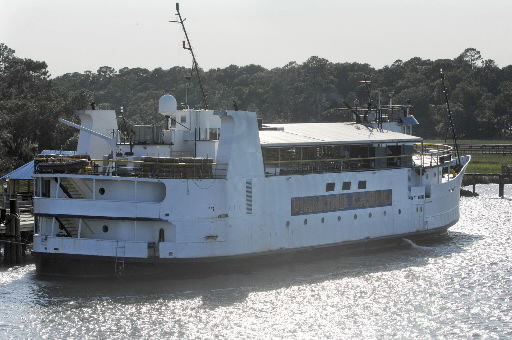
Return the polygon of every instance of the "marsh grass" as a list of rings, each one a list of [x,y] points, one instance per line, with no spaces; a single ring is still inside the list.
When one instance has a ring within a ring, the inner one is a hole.
[[[468,167],[467,173],[501,173],[501,165],[512,165],[512,155],[492,154],[473,154],[471,162]],[[462,144],[512,144],[512,140],[460,140],[459,142]],[[426,140],[425,143],[438,143],[443,144],[445,140]]]

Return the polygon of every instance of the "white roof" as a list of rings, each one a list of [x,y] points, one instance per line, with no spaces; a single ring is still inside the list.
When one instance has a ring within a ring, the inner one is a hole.
[[[368,127],[364,125],[350,122],[342,122],[340,123],[303,123],[281,124],[265,124],[264,127],[279,128],[284,130],[263,130],[259,131],[260,143],[265,146],[300,145],[339,144],[357,144],[380,143],[409,143],[420,142],[423,138],[400,133]]]

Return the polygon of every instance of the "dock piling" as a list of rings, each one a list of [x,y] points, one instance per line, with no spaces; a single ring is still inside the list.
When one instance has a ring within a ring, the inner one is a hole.
[[[501,175],[499,175],[499,197],[502,198],[504,197],[504,177],[501,173]]]
[[[22,263],[23,250],[21,237],[20,220],[19,215],[17,209],[17,200],[12,198],[9,202],[9,214],[6,214],[5,218],[6,234],[7,241],[4,246],[4,263],[7,265],[14,265]]]

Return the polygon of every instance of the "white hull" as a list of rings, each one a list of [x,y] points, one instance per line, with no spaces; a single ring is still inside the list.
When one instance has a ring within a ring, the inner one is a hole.
[[[413,233],[423,233],[454,224],[459,218],[459,193],[465,166],[455,178],[438,181],[439,167],[427,169],[422,178],[409,168],[373,171],[284,176],[251,179],[252,187],[247,187],[247,180],[229,181],[221,179],[193,180],[164,179],[155,181],[165,185],[165,198],[159,203],[155,197],[144,197],[145,202],[132,200],[135,187],[154,180],[136,179],[137,184],[128,178],[97,178],[107,189],[109,180],[116,184],[108,189],[112,198],[76,199],[35,198],[34,212],[40,217],[40,229],[35,236],[33,249],[36,254],[65,254],[147,260],[170,260],[232,257],[306,248],[311,248],[383,238]],[[291,198],[315,195],[324,196],[326,182],[340,183],[344,181],[357,182],[366,180],[366,190],[353,189],[349,192],[392,190],[392,205],[385,206],[291,216]],[[80,216],[85,221],[81,227],[80,237],[52,237],[51,218],[46,216]],[[424,188],[430,188],[430,197],[425,197]],[[86,180],[88,176],[75,176],[75,180]],[[109,226],[109,233],[102,232],[103,225]],[[164,238],[158,242],[160,230],[164,231]],[[465,165],[470,157],[463,157]]]
[[[393,131],[378,129],[359,124],[334,123],[291,124],[258,129],[255,113],[238,111],[178,111],[174,118],[184,123],[163,133],[170,142],[154,145],[141,144],[136,148],[106,136],[118,127],[111,111],[80,111],[82,121],[78,152],[83,155],[68,159],[58,157],[41,159],[37,166],[34,211],[36,222],[33,250],[38,257],[80,258],[146,262],[171,262],[234,258],[353,243],[432,231],[452,225],[459,219],[459,190],[469,157],[461,157],[461,167],[437,146],[424,148],[414,156],[413,149],[420,138]],[[179,151],[193,152],[194,157],[182,158],[170,157]],[[111,148],[111,159],[89,160],[104,154]]]

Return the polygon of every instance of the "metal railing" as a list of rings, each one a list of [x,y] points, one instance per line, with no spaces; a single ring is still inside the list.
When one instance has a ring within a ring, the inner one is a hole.
[[[432,167],[439,166],[449,161],[453,158],[454,154],[454,150],[452,146],[443,144],[419,143],[415,145],[415,161],[419,166],[424,167]]]
[[[366,157],[304,160],[280,160],[264,161],[265,176],[279,176],[297,174],[305,174],[356,171],[363,171],[380,170],[402,168],[412,168],[441,166],[445,163],[451,161],[453,153],[453,148],[448,145],[434,144],[415,144],[415,154]]]
[[[71,174],[94,175],[133,177],[156,178],[197,179],[225,178],[226,176],[228,163],[214,163],[212,159],[196,158],[177,158],[172,160],[166,159],[159,161],[156,156],[150,160],[127,160],[123,159],[113,160],[92,160],[80,158],[60,157],[56,157],[50,158],[35,158],[35,173],[40,174],[50,173],[51,174]]]

